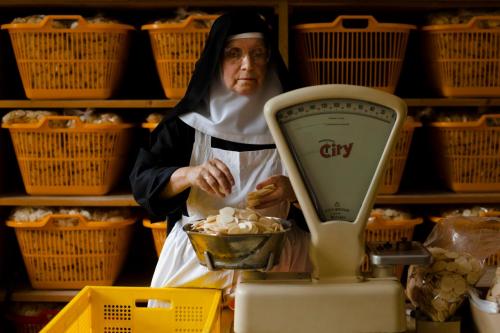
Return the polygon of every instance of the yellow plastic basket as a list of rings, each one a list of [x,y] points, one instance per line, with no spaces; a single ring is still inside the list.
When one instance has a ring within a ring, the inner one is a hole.
[[[132,333],[161,332],[185,332],[216,333],[220,332],[221,291],[212,289],[163,288],[129,287],[85,287],[73,299],[40,333],[81,333],[98,332],[109,333],[128,332]],[[169,308],[145,308],[146,301],[152,299],[168,302]]]
[[[7,221],[7,225],[14,228],[26,268],[33,288],[38,289],[74,289],[81,288],[87,285],[112,285],[119,273],[126,255],[134,222],[134,219],[112,222],[89,221],[84,217],[79,215],[51,214],[36,222],[25,222]]]
[[[78,117],[70,116],[46,116],[39,123],[13,124],[5,124],[1,125],[9,130],[27,194],[94,195],[100,195],[108,193],[120,178],[121,173],[131,137],[131,124],[83,124]],[[72,127],[61,127],[61,121],[72,121]]]
[[[479,120],[467,122],[435,122],[430,124],[432,131],[432,138],[434,143],[436,160],[442,177],[449,188],[457,192],[495,192],[500,191],[500,115],[483,115]]]
[[[489,20],[500,22],[500,16],[475,16],[468,23],[458,24],[432,25],[423,27],[425,44],[424,48],[432,83],[441,95],[449,97],[492,97],[500,95],[500,28],[483,28],[481,24]]]
[[[316,23],[302,24],[294,26],[297,50],[297,63],[299,67],[299,71],[306,85],[333,84],[351,84],[377,88],[390,93],[394,92],[399,78],[404,58],[410,30],[417,28],[413,25],[386,23],[379,23],[373,16],[359,15],[343,15],[338,17],[332,23]],[[348,21],[366,22],[366,27],[358,28],[349,28],[344,25]]]
[[[143,222],[143,226],[147,228],[151,229],[154,243],[156,252],[158,256],[160,255],[163,245],[167,237],[167,222],[163,222],[151,223],[151,221],[144,218]]]
[[[147,123],[142,123],[141,127],[147,129],[151,132],[157,127],[158,123],[146,122]]]
[[[485,265],[489,266],[496,267],[500,265],[500,252],[495,254],[494,254],[485,259]],[[480,216],[489,217],[500,217],[500,211],[489,210],[487,214]],[[440,216],[432,216],[429,218],[432,222],[436,223],[440,223],[446,217]],[[494,228],[497,224],[491,224]]]
[[[422,126],[422,123],[411,120],[407,120],[405,123],[390,159],[385,169],[384,173],[378,192],[380,194],[392,194],[398,191],[399,187],[406,163],[415,128]]]
[[[150,37],[153,52],[157,68],[165,94],[168,98],[175,99],[183,97],[185,93],[195,67],[195,63],[199,58],[204,48],[206,39],[210,30],[211,24],[219,15],[192,15],[181,22],[177,23],[168,23],[150,24],[142,26],[142,30],[148,30]]]
[[[29,99],[102,99],[109,98],[117,87],[123,69],[128,47],[130,30],[134,30],[133,26],[111,23],[89,23],[82,17],[78,15],[48,15],[40,23],[26,23],[6,24],[2,25],[2,29],[8,29],[26,95]],[[77,25],[70,29],[53,28],[54,21],[75,21]]]
[[[423,222],[423,218],[392,220],[386,220],[376,216],[371,216],[369,220],[373,223],[367,223],[365,230],[365,243],[376,242],[388,242],[395,243],[404,239],[408,240],[412,240],[415,226]],[[366,254],[361,269],[362,272],[371,272],[372,269],[367,255]],[[396,270],[398,276],[401,276],[403,266],[399,266]]]

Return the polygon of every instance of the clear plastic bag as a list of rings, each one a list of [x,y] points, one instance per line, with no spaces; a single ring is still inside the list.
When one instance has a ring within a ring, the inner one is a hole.
[[[424,244],[432,255],[432,264],[428,266],[410,266],[406,290],[408,297],[415,306],[434,321],[442,322],[451,317],[462,303],[467,294],[468,286],[474,285],[480,278],[483,271],[484,259],[490,255],[500,251],[500,219],[477,217],[473,218],[459,217],[453,217],[445,219],[436,225]]]

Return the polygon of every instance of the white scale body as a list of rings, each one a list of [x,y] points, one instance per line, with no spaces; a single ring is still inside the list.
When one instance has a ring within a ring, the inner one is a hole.
[[[396,278],[363,278],[360,273],[360,266],[365,253],[364,230],[375,199],[378,184],[404,121],[407,109],[406,104],[398,97],[372,88],[344,85],[322,85],[299,89],[276,96],[266,103],[264,110],[267,121],[281,157],[285,164],[292,184],[311,233],[310,257],[314,268],[312,275],[279,273],[247,272],[237,287],[234,332],[239,333],[269,333],[284,332],[288,333],[325,332],[343,333],[366,332],[404,332],[406,327],[404,290]]]

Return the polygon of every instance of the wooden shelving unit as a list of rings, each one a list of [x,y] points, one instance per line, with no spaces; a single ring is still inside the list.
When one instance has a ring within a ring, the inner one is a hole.
[[[288,61],[289,24],[291,13],[295,14],[304,9],[318,8],[358,10],[368,10],[398,12],[409,12],[416,8],[419,12],[445,9],[468,8],[500,8],[500,0],[408,0],[396,3],[389,0],[354,1],[350,0],[241,0],[230,2],[223,2],[219,0],[196,0],[187,2],[179,0],[143,0],[139,1],[127,0],[0,0],[0,7],[4,12],[4,18],[15,12],[17,16],[25,10],[32,12],[42,6],[45,13],[50,13],[52,9],[64,8],[74,13],[95,8],[126,15],[144,10],[171,10],[186,6],[203,8],[260,7],[273,10],[277,16],[279,46],[286,62]],[[8,99],[0,100],[0,111],[5,112],[11,109],[78,108],[127,109],[148,110],[173,108],[180,101],[159,98],[149,99],[132,99],[126,96],[126,99],[101,100],[42,100]],[[130,193],[113,193],[103,196],[31,196],[24,194],[0,193],[0,207],[19,206],[89,206],[102,207],[106,206],[139,207]],[[500,203],[500,193],[457,193],[436,190],[423,192],[403,192],[393,195],[379,195],[376,200],[376,204],[387,205],[422,205]],[[21,287],[11,293],[0,290],[0,302],[6,297],[13,301],[24,302],[48,301],[67,302],[79,291],[75,290],[33,290],[29,287]],[[433,98],[405,98],[408,107],[461,107],[500,106],[500,98]],[[149,277],[120,281],[116,285],[130,285],[145,286],[149,284]]]
[[[173,108],[178,102],[178,100],[161,99],[149,100],[140,100],[135,100],[0,100],[0,108],[9,109],[52,108],[104,108],[137,109]]]
[[[15,302],[69,302],[80,290],[54,290],[50,289],[44,290],[41,289],[37,290],[31,288],[31,286],[20,286],[10,295],[10,299]],[[147,276],[143,274],[128,274],[130,275],[121,277],[115,282],[114,286],[123,286],[146,287],[150,286],[151,278],[150,274]]]
[[[140,207],[131,194],[123,193],[100,196],[34,196],[19,194],[10,195],[6,194],[0,195],[0,206],[71,206],[112,207]],[[398,194],[388,195],[378,195],[376,199],[376,204],[411,205],[428,205],[451,204],[461,204],[500,203],[500,193],[496,192],[492,193],[465,193],[443,192],[421,192],[407,193],[403,192]]]
[[[60,195],[50,196],[32,196],[19,194],[9,195],[2,194],[4,195],[0,195],[0,206],[92,206],[96,207],[125,206],[138,206],[138,205],[131,194],[115,194],[100,196],[64,196]]]
[[[128,109],[159,109],[172,108],[180,101],[173,99],[128,99],[126,100],[0,100],[0,109],[10,109],[57,108],[105,108]],[[489,106],[500,106],[500,98],[408,98],[403,99],[409,107],[444,107]]]

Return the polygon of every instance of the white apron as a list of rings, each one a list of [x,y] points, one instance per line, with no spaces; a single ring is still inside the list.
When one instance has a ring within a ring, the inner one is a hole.
[[[168,236],[162,249],[153,277],[151,287],[195,287],[223,289],[227,293],[232,292],[232,288],[236,283],[238,277],[234,270],[227,270],[211,271],[200,264],[186,234],[182,229],[183,225],[188,222],[201,219],[218,212],[218,209],[228,206],[241,208],[245,208],[246,196],[249,192],[254,191],[257,184],[274,175],[286,174],[280,158],[276,149],[241,152],[228,151],[211,147],[211,137],[195,129],[195,140],[191,157],[190,165],[200,165],[211,159],[217,158],[226,164],[233,176],[235,183],[230,194],[223,198],[209,194],[196,187],[192,187],[187,202],[189,217],[183,216],[182,220],[177,222]],[[309,237],[307,233],[296,227],[292,231],[287,233],[285,240],[280,262],[273,270],[278,271],[290,271],[299,272],[310,271],[310,265],[308,257]],[[258,212],[264,215],[285,218],[288,212],[289,206],[287,202]]]

